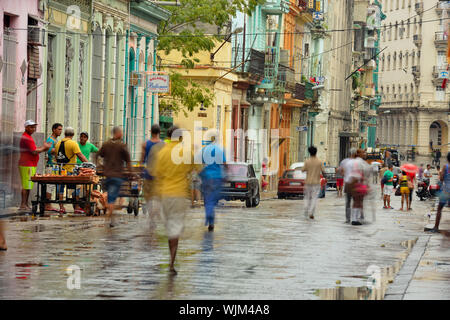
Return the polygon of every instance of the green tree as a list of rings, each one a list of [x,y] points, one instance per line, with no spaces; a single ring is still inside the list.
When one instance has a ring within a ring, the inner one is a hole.
[[[216,41],[224,39],[228,34],[214,36],[208,35],[207,29],[212,30],[211,26],[216,26],[215,30],[223,30],[229,23],[232,17],[235,17],[238,12],[243,12],[250,16],[257,5],[264,4],[266,0],[178,0],[178,6],[159,4],[171,12],[170,20],[161,22],[158,29],[159,39],[157,50],[167,55],[173,50],[179,51],[182,55],[182,60],[176,63],[188,69],[192,69],[199,60],[194,55],[204,50],[210,52],[215,46]],[[183,78],[181,73],[173,71],[170,73],[171,87],[171,97],[160,99],[160,110],[170,109],[177,112],[182,110],[185,114],[201,104],[206,108],[212,105],[214,96],[212,92],[202,84],[190,79]]]

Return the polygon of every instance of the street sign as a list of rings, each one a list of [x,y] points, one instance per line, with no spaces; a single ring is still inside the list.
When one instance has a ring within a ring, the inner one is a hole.
[[[439,73],[439,77],[437,78],[442,79],[448,79],[449,77],[449,71],[442,71],[440,72]]]
[[[169,92],[170,86],[170,84],[169,75],[165,74],[159,74],[154,75],[148,75],[147,80],[147,88],[149,92],[156,93],[165,93]]]
[[[297,126],[296,129],[296,131],[300,132],[307,131],[308,129],[308,127],[306,126]]]

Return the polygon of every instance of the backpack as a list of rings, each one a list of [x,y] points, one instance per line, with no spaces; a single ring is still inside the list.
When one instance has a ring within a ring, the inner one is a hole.
[[[58,153],[56,157],[57,163],[62,164],[66,164],[70,162],[71,158],[68,158],[66,154],[65,147],[65,141],[62,141],[59,148]],[[72,158],[74,156],[73,154]]]

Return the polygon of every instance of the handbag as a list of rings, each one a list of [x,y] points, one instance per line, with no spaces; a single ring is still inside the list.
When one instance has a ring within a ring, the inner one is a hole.
[[[381,180],[381,184],[383,185],[387,183],[387,177],[383,176],[383,178]]]
[[[401,194],[400,187],[398,187],[395,192],[395,196],[401,196]]]
[[[356,183],[354,187],[355,192],[361,196],[364,196],[368,194],[368,186],[364,184],[360,183]]]

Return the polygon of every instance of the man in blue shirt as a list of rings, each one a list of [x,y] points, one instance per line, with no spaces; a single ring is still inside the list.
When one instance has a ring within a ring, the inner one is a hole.
[[[216,142],[216,137],[213,136],[210,141],[213,141],[202,150],[202,161],[205,166],[199,175],[202,180],[202,190],[204,199],[205,211],[205,225],[208,225],[208,230],[213,232],[214,226],[215,214],[214,209],[220,197],[220,193],[224,176],[223,164],[226,162],[224,151]]]
[[[52,125],[52,133],[45,142],[51,144],[51,146],[47,153],[47,166],[52,166],[56,164],[56,161],[54,161],[54,157],[53,153],[55,150],[55,146],[58,141],[58,137],[62,134],[63,125],[59,123],[56,123]],[[51,198],[52,193],[55,189],[55,185],[51,184],[47,185],[47,193],[46,195],[48,200],[52,199]],[[45,210],[50,211],[54,211],[58,212],[58,209],[53,208],[49,202],[45,207]]]

